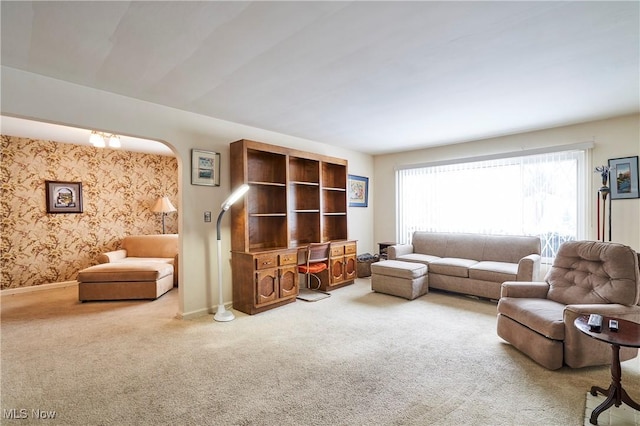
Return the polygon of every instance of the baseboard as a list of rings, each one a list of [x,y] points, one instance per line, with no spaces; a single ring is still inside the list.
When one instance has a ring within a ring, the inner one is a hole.
[[[0,296],[6,296],[16,294],[33,292],[38,291],[42,291],[73,286],[77,286],[79,282],[75,281],[68,281],[55,283],[45,284],[33,286],[13,288],[7,289],[0,291]]]
[[[209,308],[205,308],[185,313],[180,314],[180,313],[176,314],[176,319],[187,320],[194,319],[206,315],[214,315],[217,311],[217,305]],[[229,302],[225,304],[225,309],[232,310],[232,304],[233,303]]]

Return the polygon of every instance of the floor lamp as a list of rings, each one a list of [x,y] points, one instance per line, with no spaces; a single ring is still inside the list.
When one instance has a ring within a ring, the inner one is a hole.
[[[221,205],[221,210],[217,219],[216,232],[217,230],[217,246],[218,280],[218,308],[216,313],[214,316],[214,320],[222,322],[230,321],[235,318],[234,314],[230,311],[226,311],[223,300],[222,277],[221,235],[221,220],[223,215],[230,207],[234,203],[249,190],[249,185],[243,184],[232,193]]]

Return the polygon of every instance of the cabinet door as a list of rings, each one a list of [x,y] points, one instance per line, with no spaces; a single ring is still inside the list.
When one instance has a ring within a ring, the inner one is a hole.
[[[344,258],[343,268],[344,270],[344,274],[343,276],[344,280],[352,280],[356,278],[357,272],[357,260],[356,255],[346,255]]]
[[[343,256],[339,257],[330,259],[331,265],[330,270],[331,268],[331,284],[339,283],[343,281],[344,271],[344,257]]]
[[[279,298],[279,290],[278,281],[279,277],[277,268],[273,268],[271,269],[264,269],[256,271],[256,305],[259,305],[275,301]]]
[[[296,266],[290,266],[288,267],[283,267],[279,269],[280,274],[279,279],[280,297],[282,298],[289,297],[293,296],[294,298],[298,293],[298,272]]]

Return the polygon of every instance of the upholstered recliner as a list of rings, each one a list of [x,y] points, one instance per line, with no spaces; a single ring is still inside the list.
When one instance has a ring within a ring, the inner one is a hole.
[[[587,241],[564,242],[560,248],[552,266],[543,282],[504,282],[501,289],[501,297],[498,303],[497,333],[502,338],[546,368],[554,370],[566,365],[573,368],[611,364],[611,350],[609,345],[586,336],[574,326],[574,320],[579,316],[593,313],[620,318],[640,323],[640,280],[639,255],[631,248],[622,244]],[[637,356],[637,348],[621,347],[619,360],[623,361]]]

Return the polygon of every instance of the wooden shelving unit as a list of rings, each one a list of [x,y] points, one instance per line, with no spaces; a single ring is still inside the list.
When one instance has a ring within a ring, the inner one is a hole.
[[[231,184],[233,189],[246,182],[251,188],[245,196],[231,207],[232,225],[232,267],[234,291],[234,308],[250,314],[256,313],[295,301],[299,286],[295,268],[300,252],[311,242],[332,242],[332,250],[342,253],[332,257],[329,274],[322,287],[327,290],[352,283],[355,278],[356,264],[355,260],[356,242],[347,240],[347,160],[315,154],[249,140],[240,140],[231,144]]]

